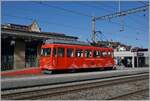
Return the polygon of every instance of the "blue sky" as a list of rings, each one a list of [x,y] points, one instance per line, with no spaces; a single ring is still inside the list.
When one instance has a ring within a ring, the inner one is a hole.
[[[101,16],[119,11],[118,6],[119,3],[116,1],[102,1],[88,2],[90,1],[80,2],[82,1],[74,2],[73,1],[67,2],[63,1],[59,2],[52,1],[46,2],[42,2],[47,5],[43,5],[38,2],[30,1],[23,2],[17,1],[9,1],[5,2],[3,1],[1,5],[2,17],[2,24],[9,23],[13,23],[26,25],[31,24],[33,19],[37,20],[38,23],[42,30],[42,31],[47,32],[56,32],[79,37],[79,40],[85,41],[88,40],[86,39],[91,40],[92,27],[92,21],[91,23],[92,18],[88,16],[83,16],[82,14],[92,15],[95,16]],[[135,46],[144,47],[142,48],[148,47],[148,41],[149,15],[148,11],[144,12],[140,12],[135,14],[133,14],[120,18],[115,18],[110,21],[108,20],[100,20],[96,21],[96,31],[100,31],[104,34],[98,37],[101,39],[106,40],[111,40],[118,41],[125,44]],[[121,4],[120,9],[122,10],[126,10],[132,8],[144,6],[147,2],[131,1],[121,1],[120,4]],[[74,10],[72,11],[83,13],[81,14],[78,14],[67,11],[61,10],[55,7],[66,8],[64,9],[70,10]],[[120,32],[121,26],[120,24],[122,24],[124,29],[124,31]]]

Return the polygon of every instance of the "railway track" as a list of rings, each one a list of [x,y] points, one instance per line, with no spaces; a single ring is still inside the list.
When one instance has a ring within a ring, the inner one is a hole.
[[[123,83],[133,82],[149,78],[149,73],[138,73],[140,74],[135,74],[127,76],[128,75],[123,76],[113,77],[97,79],[86,80],[75,82],[70,82],[61,84],[53,85],[47,85],[31,87],[19,88],[20,89],[3,90],[1,93],[1,98],[7,100],[15,100],[32,99],[39,99],[49,96],[47,97],[51,97],[59,95],[63,95],[69,92],[70,93],[78,92],[82,90],[90,89],[98,87],[110,86]],[[117,97],[112,97],[112,99],[117,99]],[[137,90],[136,92],[138,92]]]
[[[120,100],[126,97],[132,96],[137,94],[140,93],[147,91],[149,91],[149,88],[145,88],[147,89],[143,89],[135,91],[129,93],[123,94],[118,96],[112,97],[106,100]]]

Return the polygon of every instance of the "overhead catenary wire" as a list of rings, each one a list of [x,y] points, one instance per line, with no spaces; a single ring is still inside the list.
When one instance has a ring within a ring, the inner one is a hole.
[[[143,2],[145,1],[137,1],[140,3],[144,5],[149,5],[149,1]]]
[[[96,5],[96,7],[90,4],[86,3],[77,3],[81,5],[82,5],[93,8],[98,9],[102,8],[103,9],[105,10],[108,11],[114,12],[114,10],[110,9],[106,9],[107,5],[106,4],[105,9],[104,8],[105,7],[97,7]],[[143,27],[142,28],[140,27],[133,28],[136,26],[132,27],[134,26],[131,26],[124,24],[124,27],[126,27],[130,29],[132,28],[135,29],[143,31],[146,31],[142,29]],[[129,16],[127,16],[133,18],[132,21],[130,18],[129,20],[133,22],[134,20],[137,24],[142,25],[144,24],[139,23],[138,20],[135,20],[133,17]],[[118,25],[120,25],[119,22]],[[112,6],[111,5],[111,7],[112,7]],[[109,21],[110,21],[110,20],[109,19]]]
[[[52,5],[48,5],[48,4],[41,2],[37,2],[40,4],[50,7],[54,8],[65,11],[76,14],[84,16],[93,17],[91,15],[85,14],[80,12],[67,9],[60,7]],[[84,4],[83,3],[83,5],[84,5]],[[91,7],[92,7],[92,6],[91,5]],[[105,10],[106,10],[106,9],[105,8]],[[108,11],[108,10],[107,9],[107,11]],[[110,10],[109,9],[109,11],[110,11]]]
[[[119,31],[117,32],[118,31],[114,32],[110,31],[112,32],[108,32],[104,31],[103,33],[114,35],[119,36],[118,34],[120,33]],[[110,20],[110,23],[117,25],[119,25],[119,23],[115,22]],[[132,30],[132,26],[126,26],[130,29],[129,30],[133,31],[134,27]],[[130,37],[126,35],[122,34],[121,37],[123,35],[124,37],[129,38],[130,38]],[[137,38],[132,38],[135,39]],[[143,31],[142,30],[142,32],[143,32]],[[144,32],[145,34],[145,31]]]
[[[110,14],[104,15],[105,16],[94,17],[92,20],[92,29],[93,27],[92,32],[92,41],[95,42],[96,42],[96,35],[95,22],[97,20],[106,20],[118,17],[125,16],[130,14],[144,11],[148,9],[148,6],[141,6],[143,7],[139,7],[130,9],[123,11]]]
[[[119,12],[117,12],[110,14],[102,16],[96,17],[95,20],[101,20],[112,19],[117,17],[124,16],[135,13],[140,12],[146,11],[149,7],[148,5],[146,6],[144,6],[130,9]]]
[[[132,31],[136,29],[137,31],[141,31],[145,32],[145,30],[139,29],[136,28],[131,25],[128,25],[128,27],[125,23],[124,26],[125,26],[131,30],[132,30]],[[118,25],[121,24],[113,21],[109,21],[114,24]]]
[[[54,6],[51,8],[54,8],[68,12],[72,13],[86,17],[92,17],[92,16],[88,14],[87,16],[87,14],[76,11],[67,9],[60,7],[52,5],[50,5],[46,3],[44,3],[44,5],[43,4],[43,1],[42,4],[44,7],[46,5],[45,4],[49,6],[46,7]],[[71,28],[76,29],[81,29],[83,28],[77,27],[70,25],[59,23],[52,22],[48,21],[44,21],[46,24],[52,24],[59,25],[59,26]],[[133,27],[134,26],[129,26],[127,27],[131,29]],[[33,19],[28,18],[31,20],[36,20],[32,18]],[[38,20],[42,22],[43,22],[43,20]],[[140,30],[140,29],[141,28],[137,29]],[[109,9],[108,11],[110,11]],[[98,7],[97,6],[97,8],[98,8]],[[106,10],[106,9],[105,8],[105,10]],[[19,17],[18,16],[18,18],[19,18]],[[21,18],[21,17],[20,16],[20,18]],[[26,17],[25,18],[26,20]],[[114,21],[114,23],[115,23],[115,22]],[[117,24],[117,23],[116,22],[116,24]]]
[[[75,29],[78,29],[83,30],[83,28],[70,25],[59,23],[54,22],[50,21],[43,20],[35,18],[27,17],[23,16],[19,16],[7,14],[4,14],[6,15],[2,15],[4,16],[18,18],[22,19],[31,20],[32,21],[36,19],[37,20],[43,22],[47,24],[54,24],[59,26],[64,27]]]
[[[137,20],[133,17],[131,16],[127,16],[133,19],[130,19],[130,21],[135,20],[136,23],[140,25],[142,25],[144,24],[139,21],[141,19],[141,15],[140,17],[138,16],[136,16],[140,18]],[[114,6],[110,5],[108,6],[107,4],[105,7],[106,12],[107,11],[115,12],[114,11],[113,9],[115,9]],[[114,8],[112,9],[107,9],[108,7],[110,8]],[[86,6],[90,5],[92,4],[89,4]],[[97,7],[98,9],[98,6]]]
[[[86,6],[91,8],[98,9],[102,9],[109,12],[112,12],[112,10],[106,9],[103,7],[99,8],[101,7],[94,6],[90,4],[83,2],[85,3],[81,2],[83,3],[77,3],[80,5]]]
[[[71,29],[69,28],[82,31],[86,31],[82,29],[82,30],[73,26],[67,25],[62,24],[58,23],[45,21],[36,19],[36,20],[37,21],[44,22],[44,24],[52,25],[56,25],[62,27],[69,29]],[[11,17],[19,19],[17,18],[21,19],[24,19],[32,21],[35,20],[34,18],[26,17],[19,16],[11,15],[7,15],[8,16],[6,17]],[[81,35],[82,35],[81,32],[75,32],[76,35],[77,33]],[[75,35],[73,33],[68,33],[72,35],[72,34]],[[5,15],[3,15],[3,16],[7,16]]]
[[[79,15],[89,17],[91,18],[93,16],[91,15],[77,11],[68,9],[61,7],[56,6],[47,4],[47,3],[40,2],[36,2],[36,3],[49,7],[61,10],[67,12]]]

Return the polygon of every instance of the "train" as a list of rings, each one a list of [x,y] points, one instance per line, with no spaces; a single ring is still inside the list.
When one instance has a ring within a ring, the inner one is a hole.
[[[94,68],[101,69],[115,69],[114,52],[112,48],[105,47],[101,47],[93,46],[89,44],[84,43],[75,41],[68,42],[64,41],[62,42],[52,41],[48,41],[46,42],[41,47],[40,64],[40,69],[43,70],[48,71],[65,70],[69,70],[86,69],[90,69]]]

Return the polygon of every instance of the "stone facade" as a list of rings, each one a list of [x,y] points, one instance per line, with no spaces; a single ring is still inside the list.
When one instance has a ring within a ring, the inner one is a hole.
[[[14,67],[15,69],[24,68],[25,66],[25,43],[22,41],[16,41],[16,42],[14,50]]]
[[[37,23],[34,21],[33,23],[27,26],[27,25],[10,24],[2,25],[1,32],[2,47],[1,48],[2,54],[1,60],[2,60],[1,64],[2,62],[1,70],[5,70],[20,69],[34,67],[38,67],[39,63],[40,51],[41,46],[47,39],[52,40],[50,39],[67,40],[73,40],[75,41],[79,38],[72,36],[68,36],[64,34],[51,32],[41,32],[41,30]]]

